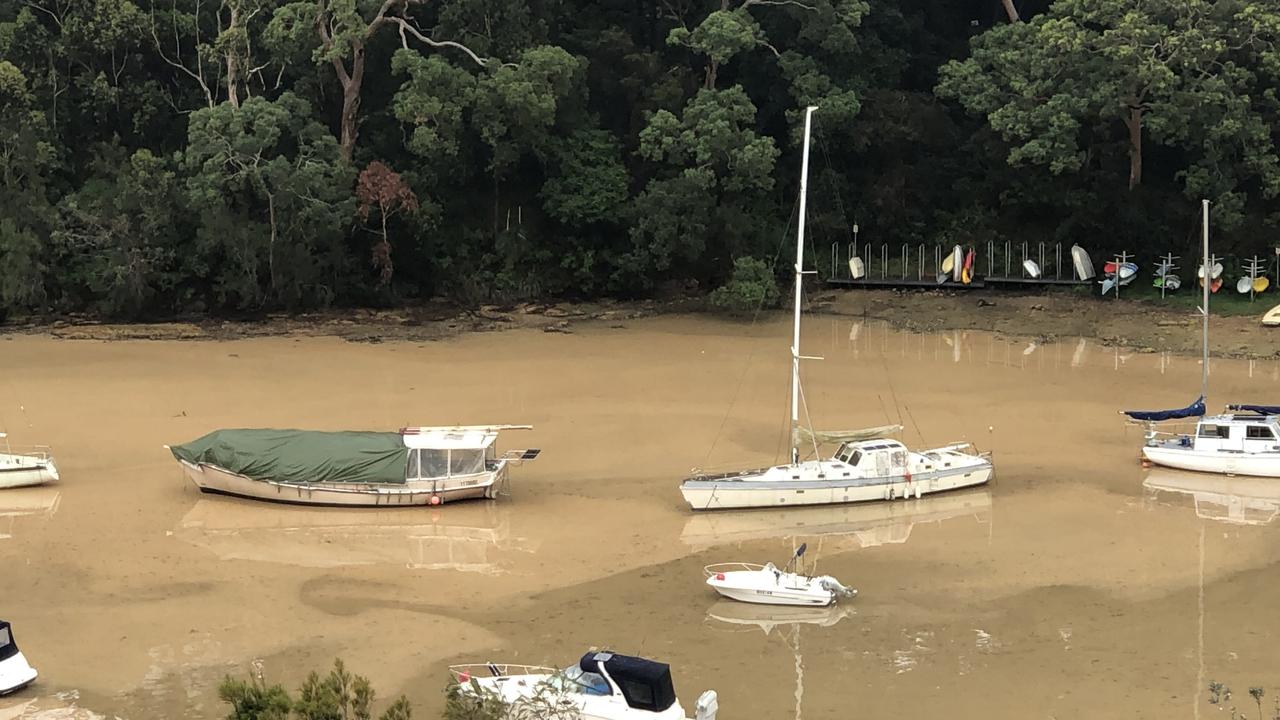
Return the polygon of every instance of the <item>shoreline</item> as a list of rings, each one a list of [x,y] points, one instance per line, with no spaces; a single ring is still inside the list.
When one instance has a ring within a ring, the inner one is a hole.
[[[64,340],[123,341],[127,340],[212,341],[270,337],[334,337],[362,343],[440,341],[468,333],[524,329],[571,334],[578,325],[602,323],[623,330],[627,321],[667,315],[712,313],[702,297],[669,300],[565,302],[485,305],[470,310],[439,302],[388,310],[359,309],[291,314],[275,313],[256,320],[211,319],[141,323],[103,322],[85,318],[38,319],[0,326],[0,340],[19,335],[43,335]],[[892,327],[917,332],[974,330],[1034,339],[1046,343],[1074,337],[1092,338],[1105,346],[1127,347],[1138,352],[1168,352],[1192,356],[1201,353],[1201,325],[1195,310],[1180,306],[1162,306],[1146,300],[1111,300],[1065,292],[978,294],[941,290],[906,291],[865,289],[847,290],[823,288],[809,294],[809,311],[821,316],[858,317],[888,322]],[[1255,315],[1214,315],[1210,322],[1210,355],[1241,360],[1280,358],[1280,329],[1263,326]]]

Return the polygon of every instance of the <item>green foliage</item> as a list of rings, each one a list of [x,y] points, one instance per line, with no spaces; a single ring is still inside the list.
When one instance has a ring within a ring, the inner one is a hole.
[[[991,22],[970,4],[904,0],[738,0],[693,2],[272,0],[0,0],[0,314],[78,311],[132,319],[190,312],[249,313],[330,305],[394,304],[444,293],[464,302],[650,293],[666,286],[721,286],[742,258],[773,258],[793,216],[804,105],[816,105],[808,232],[819,249],[852,240],[852,223],[873,243],[1082,242],[1096,258],[1116,250],[1194,254],[1195,199],[1213,199],[1216,253],[1269,255],[1280,221],[1280,12],[1276,3],[1199,0],[1065,0],[1022,9],[1023,23]],[[391,167],[418,209],[360,198],[356,168]]]
[[[751,314],[762,309],[777,307],[779,302],[779,292],[776,279],[771,268],[762,261],[755,258],[746,257],[735,260],[733,273],[729,281],[711,293],[710,300],[713,306],[729,313],[739,315]]]
[[[1268,72],[1280,34],[1280,8],[1254,3],[1227,5],[1206,0],[1153,0],[1136,5],[1111,0],[1058,0],[1047,14],[992,30],[974,39],[971,58],[944,65],[938,94],[958,99],[969,111],[983,115],[1010,145],[1008,162],[1045,165],[1054,173],[1079,173],[1118,149],[1130,157],[1129,187],[1142,183],[1144,143],[1178,151],[1176,174],[1189,201],[1206,196],[1218,201],[1217,222],[1231,228],[1243,220],[1246,186],[1256,184],[1267,200],[1280,195],[1280,160],[1271,130],[1278,119],[1274,72]]]
[[[227,720],[363,720],[371,720],[375,694],[367,678],[349,673],[339,658],[327,676],[312,672],[300,689],[296,700],[291,697],[285,688],[277,684],[268,685],[259,672],[247,681],[226,677],[219,687],[219,698],[232,707]],[[407,699],[401,695],[379,716],[379,720],[411,720],[411,708]]]

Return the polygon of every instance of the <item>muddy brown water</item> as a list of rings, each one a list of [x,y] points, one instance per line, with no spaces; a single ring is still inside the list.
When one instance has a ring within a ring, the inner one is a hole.
[[[804,364],[806,403],[815,426],[856,427],[902,421],[910,445],[968,439],[995,453],[998,479],[985,489],[904,502],[829,508],[694,514],[680,501],[677,479],[691,469],[757,465],[785,457],[788,381],[787,320],[737,324],[689,316],[582,326],[569,335],[520,330],[427,343],[350,344],[339,340],[280,338],[217,342],[69,342],[29,335],[0,338],[0,420],[14,442],[52,444],[64,479],[51,487],[0,492],[0,610],[41,675],[37,684],[0,702],[0,717],[222,718],[216,683],[254,667],[291,688],[339,655],[387,698],[404,692],[423,718],[438,714],[449,663],[490,660],[565,666],[593,645],[669,661],[685,709],[707,687],[719,691],[722,718],[1059,717],[1198,717],[1214,712],[1203,689],[1213,679],[1236,688],[1235,703],[1252,709],[1249,685],[1280,695],[1277,613],[1280,491],[1142,470],[1136,461],[1141,434],[1116,415],[1119,407],[1159,408],[1187,404],[1199,391],[1199,358],[1135,353],[1075,340],[1046,345],[974,332],[907,335],[873,323],[821,317],[806,320],[804,351],[826,359]],[[542,447],[542,458],[515,471],[512,495],[501,500],[392,511],[305,509],[200,495],[161,446],[230,426],[393,429],[408,424],[529,422],[535,430],[502,435],[505,447]],[[771,608],[720,601],[702,582],[701,566],[717,561],[783,562],[802,541],[820,570],[858,588],[861,595],[833,610]],[[1280,401],[1280,364],[1221,360],[1212,364],[1211,401]]]

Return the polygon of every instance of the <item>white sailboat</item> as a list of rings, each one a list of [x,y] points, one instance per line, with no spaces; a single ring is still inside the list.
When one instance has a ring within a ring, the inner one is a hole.
[[[1190,471],[1275,478],[1280,478],[1280,406],[1256,405],[1229,405],[1227,413],[1206,417],[1206,402],[1209,372],[1208,335],[1210,286],[1202,283],[1202,385],[1200,398],[1188,407],[1174,410],[1148,411],[1122,411],[1127,417],[1146,424],[1145,443],[1140,453],[1144,462]],[[1203,262],[1201,270],[1212,267],[1209,252],[1209,200],[1202,200]],[[1199,417],[1193,432],[1170,433],[1156,430],[1156,423],[1183,420]]]
[[[989,454],[978,453],[970,443],[957,443],[918,452],[909,451],[902,443],[885,436],[902,428],[896,425],[861,430],[828,432],[806,430],[799,425],[800,393],[800,361],[805,358],[800,355],[800,326],[808,166],[812,114],[816,107],[806,109],[800,189],[794,296],[791,395],[791,459],[787,465],[712,475],[697,474],[683,480],[680,490],[685,500],[695,510],[831,504],[905,498],[984,484],[991,479],[994,470]],[[810,446],[816,455],[822,444],[838,444],[834,455],[801,462],[800,445]]]
[[[5,452],[0,452],[0,489],[39,485],[58,480],[59,475],[48,447],[37,447],[26,451],[16,452],[9,445],[6,433],[0,432],[0,440],[5,440]]]

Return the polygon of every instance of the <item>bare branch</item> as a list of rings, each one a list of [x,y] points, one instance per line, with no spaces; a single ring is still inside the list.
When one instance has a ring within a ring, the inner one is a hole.
[[[462,44],[452,41],[436,41],[424,35],[415,27],[401,17],[391,16],[386,19],[398,24],[403,44],[407,48],[407,40],[405,33],[411,34],[420,41],[434,48],[443,48],[448,47],[458,49],[464,52],[477,64],[482,67],[488,67],[488,61],[478,56],[474,51]]]
[[[52,11],[35,2],[32,2],[28,1],[23,3],[28,7],[46,13],[51,17],[57,26],[61,29],[63,24],[61,18]]]
[[[181,62],[173,60],[165,54],[158,34],[153,4],[152,11],[152,25],[151,29],[157,52],[163,61],[175,68],[180,70],[192,78],[196,80],[205,93],[208,105],[211,109],[215,104],[213,95],[202,74],[193,71]],[[178,42],[175,22],[175,45],[180,53],[181,48]]]
[[[814,6],[808,5],[798,0],[745,0],[741,7],[746,8],[755,5],[774,5],[778,6],[789,5],[796,6],[809,11],[815,11],[818,9]]]

